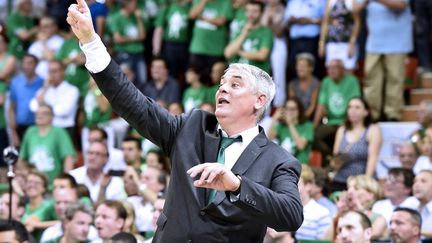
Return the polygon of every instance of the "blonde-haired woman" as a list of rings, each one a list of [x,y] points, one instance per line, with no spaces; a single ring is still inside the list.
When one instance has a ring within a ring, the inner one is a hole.
[[[135,215],[134,211],[133,206],[130,202],[126,201],[122,201],[122,203],[127,212],[127,217],[123,226],[123,231],[134,235],[138,243],[144,243],[144,239],[139,233],[136,227],[135,220]]]

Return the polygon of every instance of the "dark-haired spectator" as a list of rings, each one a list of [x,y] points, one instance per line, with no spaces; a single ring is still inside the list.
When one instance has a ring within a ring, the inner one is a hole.
[[[164,59],[160,58],[156,58],[152,60],[150,70],[151,77],[152,79],[145,83],[141,90],[143,94],[148,96],[157,102],[162,104],[167,105],[174,102],[181,102],[180,89],[179,85],[175,79],[169,76],[169,71],[167,63]]]
[[[130,0],[121,2],[122,7],[119,12],[113,15],[110,23],[110,27],[113,33],[113,43],[116,54],[115,58],[118,63],[127,63],[132,69],[134,71],[136,80],[130,80],[139,86],[147,81],[147,76],[146,65],[143,54],[144,52],[144,46],[143,42],[146,37],[146,32],[143,21],[143,12],[137,8],[137,0]]]
[[[67,129],[73,139],[75,135],[75,120],[79,103],[79,92],[78,88],[72,85],[64,79],[64,67],[61,61],[51,60],[48,64],[49,77],[45,79],[43,87],[39,90],[34,98],[30,101],[30,109],[35,113],[41,105],[49,105],[53,110],[53,125],[59,127]]]
[[[278,109],[272,117],[272,124],[268,135],[270,140],[276,139],[280,145],[293,155],[303,164],[309,164],[311,150],[314,134],[313,123],[305,119],[303,108],[301,102],[295,98],[289,98],[284,106]]]
[[[321,26],[320,38],[318,51],[321,58],[325,57],[327,64],[330,60],[337,59],[342,60],[345,69],[351,72],[356,68],[356,63],[358,54],[357,45],[357,39],[359,35],[361,22],[360,15],[357,11],[353,11],[353,2],[358,0],[327,0],[324,17]]]
[[[22,73],[16,75],[12,80],[10,86],[10,98],[9,119],[9,123],[11,130],[11,137],[13,145],[18,147],[20,144],[25,132],[29,126],[34,125],[35,121],[35,115],[30,109],[30,102],[44,83],[43,79],[36,74],[35,70],[38,60],[34,55],[26,54],[23,58],[21,68]]]
[[[413,186],[413,194],[420,202],[418,210],[422,217],[422,223],[421,230],[422,238],[432,239],[432,170],[421,170],[415,178]]]
[[[314,140],[314,149],[320,151],[326,163],[328,159],[327,156],[331,154],[335,136],[338,126],[342,125],[345,120],[349,101],[354,97],[360,97],[360,88],[358,79],[354,76],[349,74],[345,74],[343,64],[341,61],[336,59],[329,62],[327,66],[328,77],[324,78],[320,87],[317,110],[316,110],[314,118],[315,135]]]
[[[207,0],[193,0],[191,9],[189,12],[189,17],[193,20],[195,20],[192,35],[189,51],[190,53],[190,58],[189,65],[195,66],[202,72],[201,75],[203,83],[207,84],[210,80],[210,69],[214,63],[224,60],[224,50],[228,42],[228,35],[227,24],[230,19],[232,19],[233,11],[231,0],[217,0],[213,1]]]
[[[418,157],[418,153],[413,143],[407,143],[402,145],[401,146],[399,149],[399,158],[400,166],[403,168],[405,168],[413,170],[416,163]]]
[[[149,151],[148,152],[145,157],[145,161],[147,166],[156,168],[164,171],[165,173],[170,174],[171,168],[170,160],[168,156],[167,156],[159,149],[153,149]]]
[[[304,108],[304,114],[307,119],[313,119],[313,115],[317,105],[319,90],[320,92],[320,85],[319,81],[313,74],[315,63],[315,59],[312,54],[308,53],[299,53],[296,57],[296,64],[295,62],[297,77],[290,82],[288,94],[290,98],[294,97],[298,98],[301,102]]]
[[[320,26],[322,18],[324,14],[325,4],[325,0],[291,0],[286,6],[284,19],[289,28],[289,56],[288,63],[294,64],[297,54],[304,52],[312,54],[316,59],[318,55],[318,46],[320,31]],[[294,65],[291,65],[292,75],[295,79],[295,74]]]
[[[64,232],[60,235],[55,237],[51,240],[41,241],[43,243],[49,243],[72,242],[90,242],[86,240],[96,239],[89,236],[96,234],[97,238],[97,234],[95,229],[92,225],[94,214],[93,208],[85,204],[79,203],[71,203],[66,209],[64,214],[64,218],[62,221],[62,228]]]
[[[176,103],[172,103],[168,105],[168,112],[173,115],[180,115],[184,113],[184,109],[182,105],[182,104],[175,102]]]
[[[113,200],[120,200],[125,198],[124,188],[122,179],[120,177],[108,175],[108,172],[104,172],[104,168],[108,162],[109,152],[106,143],[96,141],[91,143],[87,151],[85,165],[70,171],[69,174],[71,174],[79,184],[84,184],[90,192],[90,196],[93,202],[96,203],[106,199]]]
[[[337,208],[335,204],[327,197],[328,193],[327,186],[325,186],[329,184],[328,173],[325,169],[318,167],[312,167],[312,170],[314,174],[314,179],[310,193],[311,197],[318,203],[327,208],[330,212],[332,217],[334,217],[337,213]]]
[[[123,227],[125,223],[127,216],[127,212],[122,203],[119,201],[106,200],[99,204],[96,210],[95,225],[98,231],[98,235],[100,239],[96,241],[93,241],[93,243],[105,242],[109,242],[110,238],[118,233],[122,232]]]
[[[358,97],[350,100],[348,104],[347,113],[345,124],[338,128],[336,135],[333,151],[333,154],[338,157],[333,160],[338,160],[331,166],[334,166],[335,176],[332,180],[333,187],[331,191],[340,191],[346,189],[346,181],[349,176],[364,174],[371,177],[375,174],[376,166],[378,161],[378,157],[382,141],[380,127],[376,124],[371,123],[371,117],[370,110],[366,101]]]
[[[49,179],[49,185],[51,185],[55,177],[62,172],[69,172],[74,166],[76,157],[76,153],[69,135],[66,130],[52,125],[53,117],[53,111],[48,105],[40,105],[36,112],[36,125],[29,128],[25,134],[20,149],[19,162],[26,164],[28,163],[33,165],[40,171],[46,174]]]
[[[53,191],[57,190],[58,189],[65,189],[69,188],[72,189],[76,189],[78,185],[74,177],[69,174],[65,173],[60,173],[60,174],[56,176],[53,182]]]
[[[58,28],[56,20],[50,16],[45,16],[40,19],[39,24],[39,29],[36,40],[30,45],[28,49],[28,53],[36,56],[39,60],[38,64],[36,68],[36,73],[44,79],[48,79],[51,73],[48,67],[49,61],[54,60],[56,54],[60,48],[63,44],[64,40],[58,32]]]
[[[422,138],[421,147],[421,151],[422,155],[418,158],[415,165],[413,169],[414,173],[417,174],[422,170],[426,169],[431,170],[432,168],[432,128],[430,128],[426,130],[426,136]],[[428,136],[427,133],[431,133]]]
[[[214,114],[215,110],[215,105],[211,103],[206,102],[202,104],[201,103],[200,109],[209,113]]]
[[[25,202],[23,197],[14,192],[12,194],[12,203],[10,200],[10,195],[7,191],[0,196],[0,219],[8,219],[9,217],[9,208],[11,205],[11,217],[13,220],[17,220],[19,221],[24,213],[25,208]]]
[[[46,2],[46,13],[54,19],[60,30],[64,31],[68,31],[69,27],[66,21],[65,17],[67,14],[67,10],[69,6],[76,2],[73,0],[60,0],[62,1],[56,0],[45,0]]]
[[[206,86],[205,87],[201,81],[200,73],[199,70],[193,67],[189,67],[185,74],[186,79],[186,83],[190,86],[184,90],[182,100],[182,104],[186,113],[190,112],[194,108],[198,108],[206,100],[208,92]]]
[[[261,18],[264,11],[264,5],[262,2],[254,1],[250,1],[246,3],[246,13],[247,21],[241,30],[240,34],[227,45],[224,50],[224,57],[231,62],[246,63],[256,66],[269,73],[271,69],[270,62],[270,55],[273,43],[273,35],[270,28],[261,24]]]
[[[227,68],[227,64],[223,61],[219,61],[219,62],[214,63],[211,68],[210,79],[211,77],[211,85],[208,89],[207,102],[212,104],[215,105],[215,99],[217,90],[218,91],[220,84],[220,80],[221,80],[224,73]]]
[[[9,52],[20,60],[24,56],[29,46],[32,39],[38,31],[38,27],[34,26],[34,21],[31,16],[32,10],[32,0],[18,0],[17,3],[17,10],[12,13],[8,16],[6,21],[7,31],[7,35],[10,39]]]
[[[6,220],[0,220],[0,238],[3,242],[24,243],[31,243],[29,234],[24,225],[20,222],[16,220],[12,220],[11,222]]]
[[[286,31],[284,21],[285,1],[279,0],[271,0],[267,2],[261,21],[262,25],[269,27],[272,31],[273,35],[273,42],[271,56],[270,56],[272,72],[272,76],[277,87],[276,93],[273,102],[273,106],[277,107],[281,107],[284,103],[287,95],[286,90],[286,75],[287,69],[288,55],[286,35]]]
[[[389,170],[388,176],[386,179],[383,190],[385,199],[375,202],[371,210],[375,213],[381,214],[385,218],[388,225],[389,225],[392,213],[395,208],[400,207],[407,207],[417,209],[420,202],[414,197],[410,196],[412,191],[412,187],[414,182],[414,175],[412,171],[408,169],[402,168],[393,168]]]
[[[420,151],[422,150],[423,140],[423,139],[426,135],[426,131],[428,128],[432,128],[432,99],[428,99],[420,102],[417,112],[417,120],[420,124],[421,125],[419,129],[413,133],[413,134],[410,139],[416,145],[416,149]]]
[[[141,143],[140,139],[133,137],[126,137],[123,141],[121,147],[124,157],[124,159],[127,165],[132,167],[136,169],[140,169],[142,164],[143,164],[142,151]]]
[[[357,211],[348,211],[339,216],[337,224],[337,238],[340,242],[363,243],[369,243],[372,235],[371,223],[369,219],[366,215],[361,212]]]
[[[413,49],[413,43],[412,16],[410,8],[410,0],[374,1],[363,0],[361,1],[354,1],[356,9],[366,9],[366,24],[368,31],[366,47],[365,76],[363,90],[364,95],[371,108],[373,119],[377,120],[383,117],[388,120],[399,120],[401,116],[401,111],[404,103],[403,92],[403,87],[405,76],[405,67],[406,57]]]
[[[391,216],[390,227],[390,237],[393,243],[416,243],[420,242],[422,220],[421,216],[418,211],[410,208],[399,207],[395,209]]]
[[[121,232],[116,234],[111,238],[110,242],[113,243],[136,243],[138,242],[136,238],[132,233],[125,232]]]
[[[191,28],[188,16],[191,6],[191,0],[175,0],[167,3],[159,11],[155,23],[155,27],[153,35],[153,55],[157,56],[160,55],[167,61],[169,68],[170,66],[169,72],[171,76],[177,78],[183,76],[187,69],[189,56],[189,45]]]

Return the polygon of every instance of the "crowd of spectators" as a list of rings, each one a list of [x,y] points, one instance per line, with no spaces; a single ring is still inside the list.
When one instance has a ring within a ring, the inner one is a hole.
[[[399,163],[378,178],[376,172],[383,137],[379,122],[400,122],[404,102],[405,63],[408,55],[418,59],[417,73],[419,78],[432,75],[432,0],[98,0],[86,0],[91,12],[94,26],[114,59],[131,82],[144,94],[164,107],[173,115],[185,115],[195,108],[214,113],[216,92],[224,71],[230,63],[239,62],[257,66],[271,74],[278,88],[271,111],[265,114],[261,123],[269,138],[293,154],[302,165],[299,188],[304,210],[304,223],[297,232],[278,232],[268,228],[265,242],[293,242],[297,240],[322,240],[337,242],[415,242],[432,238],[432,97],[422,101],[418,109],[419,128],[407,142],[398,146]],[[66,23],[67,7],[76,1],[36,0],[0,1],[0,151],[10,145],[20,149],[12,196],[5,192],[0,196],[0,219],[7,219],[10,212],[13,221],[0,221],[0,238],[32,242],[151,242],[169,185],[171,166],[169,156],[116,114],[85,68],[85,59],[78,42]],[[319,154],[321,164],[315,165],[312,154]],[[0,170],[5,171],[5,164],[0,157]]]

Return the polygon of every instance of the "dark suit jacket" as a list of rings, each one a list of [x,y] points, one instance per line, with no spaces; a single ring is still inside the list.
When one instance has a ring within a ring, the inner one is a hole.
[[[231,202],[229,198],[229,193],[217,192],[215,199],[211,204],[207,203],[208,190],[193,186],[193,179],[185,172],[190,168],[201,163],[216,161],[220,138],[217,129],[217,121],[214,115],[198,110],[194,110],[188,114],[177,116],[173,116],[150,99],[137,90],[132,83],[128,81],[115,62],[112,61],[104,71],[92,75],[103,93],[107,97],[115,111],[125,119],[144,136],[159,146],[170,156],[172,163],[172,172],[164,209],[157,222],[158,227],[153,242],[171,243],[184,242],[233,242],[237,243],[256,242],[262,242],[265,235],[267,226],[279,231],[296,231],[303,222],[303,209],[300,199],[297,184],[301,168],[299,162],[291,155],[279,146],[269,141],[260,127],[260,133],[248,146],[242,154],[232,169],[233,173],[241,175],[242,179],[239,201]]]

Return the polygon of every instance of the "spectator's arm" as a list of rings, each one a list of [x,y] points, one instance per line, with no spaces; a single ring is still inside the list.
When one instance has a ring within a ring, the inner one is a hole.
[[[372,234],[371,239],[382,239],[384,235],[385,236],[387,229],[387,223],[385,219],[382,215],[379,215],[372,224]]]
[[[422,231],[421,232],[422,236],[428,239],[431,238],[432,238],[432,230],[427,231],[429,230],[424,230]]]
[[[99,16],[96,18],[96,22],[95,25],[96,23],[97,34],[102,37],[104,36],[105,30],[106,19],[105,16]]]
[[[10,56],[7,61],[4,65],[3,69],[0,72],[0,80],[6,81],[6,83],[9,83],[9,79],[13,72],[14,72],[16,64],[16,59],[14,56]]]
[[[153,33],[152,46],[153,44],[153,55],[158,56],[156,55],[160,55],[162,47],[163,35],[163,31],[164,31],[162,27],[156,27]]]
[[[288,123],[289,129],[290,131],[294,141],[297,149],[299,150],[303,150],[307,145],[308,143],[307,139],[299,134],[293,123],[289,122]]]
[[[18,38],[23,41],[26,41],[31,39],[32,38],[37,34],[39,30],[37,26],[29,30],[22,30],[15,33]]]
[[[144,41],[146,37],[146,31],[144,25],[142,16],[142,12],[140,10],[136,10],[135,12],[135,16],[137,20],[138,30],[139,34],[137,39],[135,40],[138,41]]]
[[[319,93],[319,84],[318,86],[312,93],[309,107],[305,110],[305,114],[306,118],[312,118],[315,110],[317,106],[317,102]],[[290,92],[295,92],[291,90],[290,88]]]
[[[366,168],[366,175],[372,177],[375,171],[379,156],[379,153],[382,141],[381,132],[380,128],[377,124],[373,124],[372,126],[371,124],[367,135],[369,144],[368,149],[368,158]]]
[[[321,28],[319,40],[319,44],[318,53],[321,58],[323,58],[325,54],[325,44],[327,36],[329,23],[329,18],[330,2],[331,1],[327,0],[326,3],[325,11],[323,17],[323,19],[321,23]]]
[[[108,99],[107,101],[106,97],[101,94],[100,95],[96,95],[96,101],[100,110],[103,112],[105,112],[109,109],[110,105]],[[100,90],[99,91],[100,93]]]
[[[224,55],[226,59],[229,59],[233,57],[238,54],[239,54],[240,51],[243,43],[247,37],[249,33],[250,28],[250,24],[248,22],[243,28],[238,37],[226,46],[225,50],[224,51]]]
[[[19,147],[20,141],[17,131],[16,120],[16,116],[15,112],[16,106],[15,102],[11,101],[10,103],[10,107],[8,113],[9,120],[9,124],[11,129],[12,140],[12,144],[17,147]]]
[[[350,57],[354,55],[355,52],[354,52],[359,34],[361,29],[361,17],[359,13],[353,11],[352,14],[354,22],[352,33],[349,42],[350,48],[348,53]]]
[[[71,170],[74,169],[75,161],[75,156],[66,156],[63,162],[64,172],[67,173]]]
[[[352,0],[353,8],[353,12],[358,13],[359,13],[366,8],[366,7],[369,2],[369,0]]]
[[[218,26],[222,26],[226,24],[228,19],[227,18],[222,16],[220,17],[213,18],[209,18],[204,16],[200,16],[199,19],[200,19],[214,25]]]
[[[326,113],[326,109],[324,105],[320,104],[318,104],[316,112],[314,118],[313,123],[315,128],[320,124],[322,119]]]
[[[135,38],[131,38],[123,36],[118,32],[114,32],[113,35],[113,39],[115,43],[120,44],[124,44],[132,42],[135,42],[136,40]]]
[[[269,131],[268,136],[269,140],[273,140],[277,138],[277,134],[276,127],[277,124],[279,119],[281,118],[282,110],[284,108],[278,108],[272,117],[272,121],[271,122]]]
[[[193,7],[192,8],[189,12],[189,18],[194,20],[199,18],[201,16],[202,12],[203,11],[205,6],[208,1],[209,0],[201,0],[200,2]]]
[[[339,153],[340,146],[343,138],[343,135],[345,128],[346,127],[342,126],[338,128],[335,136],[335,140],[333,148],[333,155],[335,155]]]
[[[249,60],[256,61],[266,61],[270,53],[270,49],[266,48],[261,48],[260,50],[256,51],[249,52],[240,50],[238,53],[239,55]]]
[[[408,6],[407,1],[403,0],[374,0],[384,5],[392,10],[397,11],[402,11]]]

